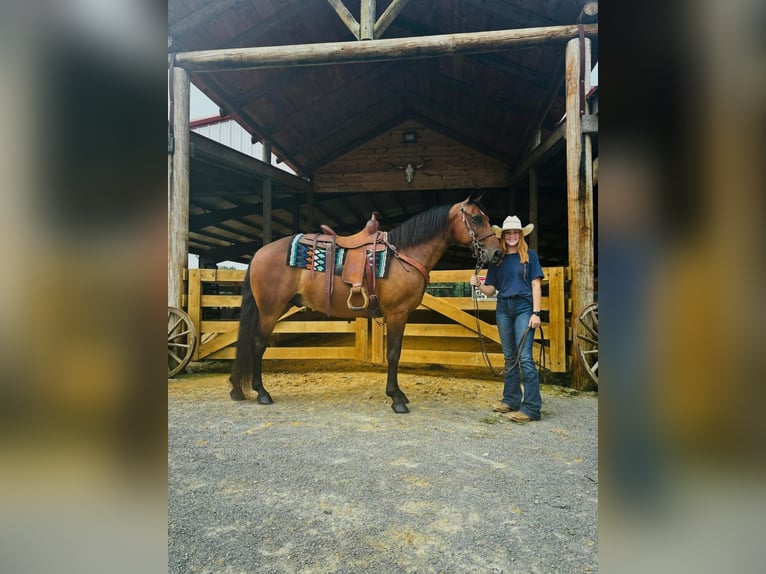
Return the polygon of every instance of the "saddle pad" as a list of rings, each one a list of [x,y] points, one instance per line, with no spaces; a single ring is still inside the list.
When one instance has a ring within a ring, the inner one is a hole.
[[[290,267],[299,268],[321,272],[325,272],[327,268],[326,256],[327,252],[326,244],[318,242],[315,251],[312,245],[307,245],[300,242],[304,234],[298,234],[293,238],[288,251],[286,264]],[[389,249],[377,252],[375,276],[379,278],[386,277],[389,269]],[[345,260],[347,249],[336,247],[335,259],[333,267],[336,275],[342,274],[343,264]],[[372,255],[368,249],[367,255],[371,262]]]

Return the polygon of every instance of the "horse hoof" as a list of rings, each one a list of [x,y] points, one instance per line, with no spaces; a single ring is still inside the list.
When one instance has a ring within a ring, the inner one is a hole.
[[[264,395],[258,395],[257,400],[258,403],[263,405],[272,404],[273,402],[271,396],[267,394],[262,394]]]
[[[409,413],[409,411],[408,407],[404,404],[398,403],[394,403],[396,404],[392,404],[391,408],[393,409],[395,413],[400,414],[404,414]]]
[[[233,390],[228,394],[230,394],[230,398],[235,401],[241,401],[245,400],[244,394],[241,391],[237,392]]]

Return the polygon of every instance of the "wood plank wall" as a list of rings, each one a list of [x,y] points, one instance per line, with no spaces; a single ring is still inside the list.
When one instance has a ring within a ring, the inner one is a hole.
[[[391,129],[322,167],[314,173],[315,191],[319,193],[326,192],[402,191],[413,190],[494,188],[508,188],[509,169],[507,164],[480,153],[415,121],[407,121]],[[408,164],[416,166],[425,160],[429,161],[421,168],[416,170],[412,182],[408,184],[403,168]],[[417,143],[402,143],[404,132],[416,133]]]

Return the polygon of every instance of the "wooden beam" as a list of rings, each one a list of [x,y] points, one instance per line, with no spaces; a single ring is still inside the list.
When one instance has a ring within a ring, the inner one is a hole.
[[[553,103],[558,95],[564,82],[564,63],[565,49],[563,49],[557,61],[554,74],[550,81],[542,98],[539,102],[537,109],[533,115],[521,140],[526,142],[532,137],[534,133],[541,128],[548,115]]]
[[[262,241],[255,241],[247,243],[238,243],[230,246],[217,249],[211,251],[206,255],[217,262],[235,259],[235,258],[253,254],[258,249],[263,245]]]
[[[578,36],[578,27],[571,25],[442,35],[412,38],[401,38],[374,40],[363,42],[335,42],[315,44],[178,52],[175,59],[176,65],[191,71],[231,70],[320,65],[433,57],[462,53],[477,53],[498,51],[520,46],[529,46],[562,41]],[[585,35],[598,35],[598,24],[583,26]]]
[[[490,67],[501,72],[523,77],[524,81],[544,89],[548,84],[548,77],[536,68],[519,64],[500,55],[489,53],[477,53],[475,54],[466,54],[467,58],[484,66]],[[418,37],[433,36],[438,34],[438,28],[425,25],[421,22],[416,22],[402,15],[396,22],[397,29],[411,36]]]
[[[361,0],[360,5],[360,29],[359,40],[373,40],[374,25],[376,17],[376,0]]]
[[[262,236],[264,244],[270,243],[273,239],[272,189],[272,177],[265,177],[262,182]],[[262,143],[262,154],[261,161],[269,165],[271,164],[272,148],[270,141],[264,140]]]
[[[328,0],[328,2],[333,8],[342,21],[358,41],[360,38],[360,24],[343,3],[342,0]]]
[[[184,69],[174,68],[172,82],[173,90],[173,124],[174,146],[171,165],[172,169],[171,185],[168,191],[168,306],[181,307],[182,296],[184,292],[183,272],[187,265],[188,252],[189,188],[190,161],[189,156],[190,133],[189,129],[190,111],[190,83],[188,74]]]
[[[565,138],[567,134],[567,122],[563,123],[553,132],[549,136],[545,141],[536,147],[523,159],[521,163],[511,175],[509,184],[512,184],[526,178],[530,169],[554,153]]]
[[[538,206],[539,193],[538,186],[538,175],[536,167],[532,166],[529,170],[529,221],[533,223],[537,232],[531,236],[529,244],[530,248],[537,252],[539,245],[539,235]],[[538,128],[535,133],[533,142],[535,147],[539,146],[541,139],[541,132]]]
[[[374,25],[374,38],[377,39],[381,38],[383,34],[410,0],[393,0],[391,3]]]
[[[312,187],[311,183],[240,152],[216,142],[196,133],[191,133],[191,139],[194,149],[194,156],[235,167],[259,177],[269,177],[283,186],[296,191],[307,193]]]
[[[207,24],[219,14],[230,9],[243,0],[217,0],[217,1],[206,4],[201,8],[182,18],[170,26],[171,34],[175,39],[187,34],[203,24]]]
[[[265,126],[270,132],[272,137],[276,137],[281,131],[299,129],[294,126],[305,126],[310,123],[312,118],[325,111],[336,107],[340,108],[346,99],[353,101],[363,101],[363,95],[371,89],[375,90],[378,96],[382,95],[381,90],[387,88],[390,84],[390,78],[383,78],[394,70],[395,63],[390,62],[371,67],[355,77],[352,81],[344,83],[333,89],[324,93],[322,98],[288,115],[277,118],[277,123],[273,126]],[[311,146],[309,142],[303,141],[304,146]],[[358,94],[353,90],[360,90]]]
[[[580,80],[584,81],[584,93],[588,92],[590,73],[590,40],[586,38],[584,48],[581,53],[580,38],[568,41],[566,52],[565,80],[566,88],[566,151],[568,234],[568,260],[572,275],[570,289],[570,295],[572,302],[572,317],[575,322],[581,310],[593,301],[594,293],[594,241],[592,191],[587,190],[586,174],[582,168],[584,149],[580,110]],[[579,361],[573,358],[573,388],[583,389],[587,383],[587,378]],[[584,78],[581,78],[581,65],[585,71]]]

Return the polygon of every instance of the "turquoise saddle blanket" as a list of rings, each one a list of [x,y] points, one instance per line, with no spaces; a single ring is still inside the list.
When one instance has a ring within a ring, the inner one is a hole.
[[[300,242],[304,234],[298,234],[293,239],[289,248],[286,263],[289,267],[300,268],[321,272],[325,272],[327,268],[327,250],[322,243],[318,243],[315,251],[312,245],[307,245]],[[375,276],[379,278],[387,276],[389,265],[389,249],[376,252],[375,263]],[[336,246],[334,263],[335,275],[341,275],[347,249]],[[369,249],[367,253],[370,262],[372,262],[372,254]]]

